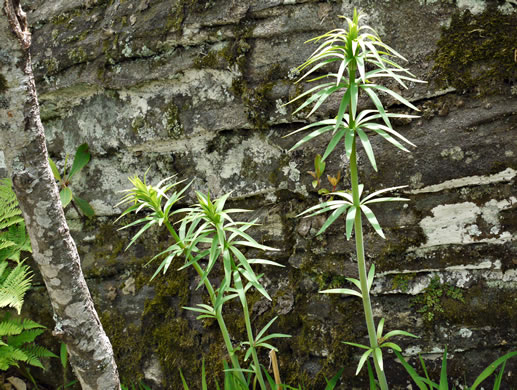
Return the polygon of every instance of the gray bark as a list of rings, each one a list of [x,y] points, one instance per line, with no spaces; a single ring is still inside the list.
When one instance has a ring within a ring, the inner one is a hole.
[[[49,166],[43,126],[41,122],[29,51],[31,38],[26,19],[18,0],[5,0],[0,19],[0,137],[8,171],[21,207],[33,248],[33,256],[43,277],[54,311],[55,327],[53,334],[67,344],[70,357],[70,362],[83,389],[120,389],[120,384],[111,344],[102,327],[95,309],[81,269],[80,260],[75,244],[70,234],[61,205],[57,187]]]

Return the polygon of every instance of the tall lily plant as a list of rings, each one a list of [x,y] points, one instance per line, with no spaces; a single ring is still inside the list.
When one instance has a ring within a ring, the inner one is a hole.
[[[351,191],[333,191],[330,199],[310,208],[301,214],[308,217],[326,213],[331,213],[317,234],[322,234],[340,217],[344,217],[347,240],[354,232],[359,278],[346,278],[356,288],[341,288],[326,290],[320,293],[335,293],[355,296],[362,300],[370,345],[347,343],[365,350],[358,363],[356,375],[368,360],[372,358],[380,387],[384,390],[388,387],[384,371],[382,349],[390,348],[400,352],[401,348],[390,340],[395,336],[415,336],[402,330],[394,330],[384,334],[384,317],[375,325],[370,298],[370,293],[375,273],[374,264],[368,271],[366,266],[362,222],[363,214],[380,237],[385,238],[382,228],[369,206],[376,203],[408,201],[398,197],[385,196],[384,194],[404,187],[387,188],[367,194],[359,180],[357,164],[357,153],[358,145],[362,146],[374,170],[377,171],[376,158],[369,138],[372,134],[379,136],[403,151],[410,152],[404,144],[414,146],[410,141],[393,129],[391,119],[396,118],[415,118],[415,116],[388,112],[380,99],[379,94],[388,94],[400,103],[414,110],[419,110],[401,95],[376,81],[383,79],[391,79],[406,89],[408,83],[419,82],[408,70],[397,64],[396,59],[406,59],[383,42],[371,27],[359,24],[361,18],[355,9],[353,19],[346,18],[348,29],[337,29],[308,41],[319,43],[319,47],[298,70],[306,72],[297,82],[305,80],[311,75],[315,77],[308,81],[325,81],[315,87],[308,90],[290,102],[306,99],[293,113],[312,107],[307,116],[311,116],[330,96],[338,95],[340,102],[336,117],[312,123],[290,134],[306,131],[311,131],[295,144],[291,151],[328,132],[331,137],[321,159],[323,162],[342,142],[349,162],[348,170],[351,183]],[[361,96],[369,98],[375,109],[361,109],[358,103]],[[321,69],[330,65],[333,70],[320,76]]]
[[[189,208],[173,209],[188,186],[176,191],[177,182],[169,183],[171,178],[163,180],[154,187],[136,177],[130,180],[133,185],[119,204],[129,203],[130,207],[122,213],[121,217],[145,210],[148,214],[124,227],[143,225],[130,242],[129,247],[147,230],[154,225],[166,227],[174,241],[166,250],[156,255],[152,260],[159,258],[163,259],[153,276],[167,272],[175,258],[184,258],[185,262],[178,270],[193,267],[199,276],[198,288],[204,286],[209,296],[210,304],[199,304],[195,307],[184,308],[199,313],[198,319],[211,318],[217,321],[233,367],[227,369],[234,375],[225,377],[225,381],[232,380],[231,389],[248,389],[251,384],[255,388],[257,382],[260,389],[266,390],[266,384],[256,350],[260,347],[276,351],[275,347],[270,344],[272,339],[291,336],[276,333],[266,334],[276,317],[257,333],[253,328],[246,294],[253,287],[267,299],[272,300],[261,282],[262,275],[254,272],[253,265],[266,265],[283,266],[275,262],[264,259],[248,259],[245,254],[248,248],[264,251],[276,251],[277,249],[260,244],[247,233],[248,229],[256,225],[254,222],[241,222],[233,219],[231,215],[244,213],[249,210],[224,208],[230,193],[212,201],[209,195],[196,191],[197,203]],[[241,304],[247,339],[236,346],[232,344],[230,335],[223,316],[223,304],[235,299]],[[245,362],[252,358],[248,369],[243,369],[240,364],[237,353],[238,349],[245,349],[244,358]],[[213,275],[215,268],[222,268],[222,277],[217,288],[214,288],[212,282],[219,279]],[[174,227],[171,220],[182,216]]]

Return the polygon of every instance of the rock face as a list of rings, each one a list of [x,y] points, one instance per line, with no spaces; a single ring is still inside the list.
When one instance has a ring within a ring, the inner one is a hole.
[[[72,209],[68,215],[101,319],[117,354],[119,369],[124,383],[145,382],[154,389],[180,388],[179,367],[192,384],[200,378],[200,359],[205,358],[209,372],[220,372],[224,348],[215,324],[199,321],[180,307],[203,301],[204,291],[195,289],[197,282],[189,271],[172,271],[148,283],[156,265],[142,266],[171,243],[165,231],[154,230],[128,251],[123,251],[135,230],[118,231],[119,191],[129,187],[128,176],[147,174],[147,180],[154,183],[171,175],[194,181],[184,201],[188,205],[197,189],[217,196],[232,191],[232,204],[255,210],[253,216],[263,224],[252,233],[261,242],[281,249],[274,259],[287,266],[281,270],[264,270],[272,303],[255,296],[251,314],[258,330],[276,315],[280,315],[274,330],[294,336],[277,343],[283,381],[318,388],[341,367],[345,367],[342,388],[367,388],[366,375],[353,376],[359,352],[340,341],[367,341],[361,305],[356,299],[318,294],[319,289],[346,285],[345,277],[356,277],[354,245],[344,239],[342,222],[315,238],[322,220],[296,218],[297,214],[318,202],[319,196],[311,186],[314,155],[324,152],[324,141],[288,153],[298,137],[282,137],[314,119],[291,115],[293,107],[282,105],[308,86],[294,84],[298,67],[315,48],[304,41],[343,24],[338,15],[350,15],[356,6],[382,38],[408,59],[408,69],[427,82],[401,93],[421,110],[421,118],[398,124],[396,129],[419,146],[408,155],[372,137],[380,172],[373,172],[364,154],[360,155],[360,178],[368,190],[407,184],[408,204],[375,209],[388,240],[383,240],[366,229],[366,254],[378,269],[373,298],[376,320],[385,317],[387,329],[403,329],[422,336],[419,340],[400,340],[408,355],[422,354],[436,370],[445,345],[450,353],[449,375],[462,383],[465,376],[470,383],[495,358],[517,347],[517,190],[517,5],[514,0],[427,1],[193,0],[35,0],[26,5],[33,30],[33,60],[50,154],[59,166],[82,142],[89,144],[93,159],[71,185],[75,192],[90,202],[97,213],[93,220],[80,219]],[[388,381],[405,389],[410,380],[393,359],[386,355]],[[347,166],[344,153],[330,157],[326,172],[333,175]],[[243,332],[243,321],[230,309],[228,323],[236,341]],[[509,387],[517,387],[516,362],[509,361],[504,379]],[[322,117],[335,115],[337,102],[331,102],[320,111]],[[346,176],[337,188],[347,189]],[[45,299],[34,292],[35,303]]]

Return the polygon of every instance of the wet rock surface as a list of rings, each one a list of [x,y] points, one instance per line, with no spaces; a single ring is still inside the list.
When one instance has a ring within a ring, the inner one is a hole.
[[[314,236],[325,220],[295,218],[300,212],[320,201],[309,174],[316,153],[323,153],[327,138],[288,153],[300,136],[282,137],[318,117],[291,116],[293,108],[284,104],[309,86],[295,85],[296,69],[316,47],[303,41],[342,25],[337,15],[350,15],[356,5],[384,40],[408,59],[407,68],[427,82],[400,92],[421,110],[421,118],[395,124],[398,131],[417,145],[409,155],[372,136],[379,172],[374,172],[362,150],[359,155],[360,177],[367,191],[408,184],[401,192],[410,202],[374,210],[388,238],[384,241],[366,226],[366,258],[376,264],[378,275],[372,292],[376,319],[386,318],[387,329],[403,329],[422,336],[419,340],[400,340],[409,355],[428,357],[430,369],[438,369],[444,346],[448,345],[450,377],[473,380],[495,358],[517,347],[517,246],[516,242],[517,110],[517,62],[509,65],[503,78],[490,73],[493,59],[463,61],[456,46],[442,43],[480,27],[480,16],[508,29],[503,32],[516,37],[517,11],[513,1],[397,1],[210,0],[198,1],[94,0],[86,1],[34,0],[25,4],[33,27],[33,61],[50,155],[62,167],[66,153],[73,154],[80,143],[88,142],[93,159],[75,179],[74,190],[91,203],[97,214],[93,220],[80,219],[72,209],[67,213],[99,315],[115,349],[123,383],[146,382],[153,388],[180,388],[179,367],[192,383],[200,377],[200,361],[204,356],[209,372],[220,372],[224,348],[214,323],[199,321],[180,307],[204,301],[193,273],[172,271],[149,282],[158,261],[143,267],[155,255],[171,244],[165,231],[154,230],[125,252],[135,228],[119,231],[119,191],[129,187],[128,177],[146,173],[152,183],[173,175],[193,182],[183,203],[191,203],[196,189],[219,196],[233,190],[231,204],[255,210],[246,217],[263,223],[251,233],[260,242],[281,249],[271,257],[287,267],[277,270],[263,268],[272,303],[252,294],[252,317],[258,330],[278,314],[274,330],[294,336],[277,343],[283,380],[294,386],[304,383],[310,388],[322,388],[325,379],[345,366],[342,389],[367,388],[366,375],[353,376],[359,352],[340,341],[367,341],[361,305],[355,298],[317,294],[321,288],[348,287],[345,277],[357,277],[354,244],[343,237],[343,222],[338,222],[322,236]],[[513,57],[517,42],[490,46],[489,33],[474,31],[464,47],[485,44],[491,52]],[[387,376],[394,385],[407,388],[408,377],[387,353]],[[328,158],[327,173],[345,172],[347,162],[343,150]],[[445,75],[451,57],[469,78],[461,86]],[[238,341],[244,329],[236,308],[228,307],[230,331]],[[47,305],[41,288],[26,299],[31,313]],[[509,361],[504,381],[515,388],[517,364]],[[318,112],[319,118],[335,115],[338,101],[331,101]],[[51,328],[51,314],[43,312],[37,316]],[[349,184],[346,174],[338,188],[346,189]],[[391,110],[405,112],[403,107],[391,106]],[[34,295],[41,304],[31,304]]]

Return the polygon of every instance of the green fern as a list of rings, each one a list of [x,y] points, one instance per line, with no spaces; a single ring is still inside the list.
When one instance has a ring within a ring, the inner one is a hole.
[[[24,295],[29,288],[32,277],[28,266],[20,262],[20,253],[23,251],[31,251],[30,241],[26,233],[25,225],[14,193],[9,179],[1,179],[0,182],[0,307],[11,307],[17,310],[19,315],[23,302]],[[8,260],[13,260],[16,264],[13,269]]]
[[[10,180],[3,178],[0,182],[0,307],[12,307],[20,314],[25,294],[30,287],[32,276],[29,267],[20,260],[20,252],[25,251],[31,252],[30,242],[16,197],[12,190]],[[43,326],[31,320],[11,319],[8,312],[0,322],[0,370],[6,370],[11,366],[18,366],[19,362],[43,368],[40,358],[45,357],[56,357],[53,353],[41,346],[35,344],[34,340],[45,330]]]
[[[35,338],[43,332],[45,327],[31,320],[11,319],[8,313],[0,323],[0,370],[6,370],[11,366],[18,366],[19,361],[30,365],[44,368],[39,358],[46,357],[58,357],[47,349],[34,343]]]
[[[26,232],[25,224],[19,208],[17,199],[12,189],[12,185],[10,179],[0,179],[0,262],[7,259],[20,262],[20,253],[23,251],[31,252],[30,240]]]
[[[0,307],[11,307],[17,310],[18,314],[20,313],[26,291],[30,289],[32,276],[29,267],[22,263],[17,264],[14,269],[8,268],[5,260],[0,265],[0,271],[3,267],[3,271],[0,275]]]
[[[23,222],[23,218],[21,216],[21,212],[18,206],[17,198],[12,190],[11,180],[7,179],[0,179],[0,231],[9,227],[9,226]]]

